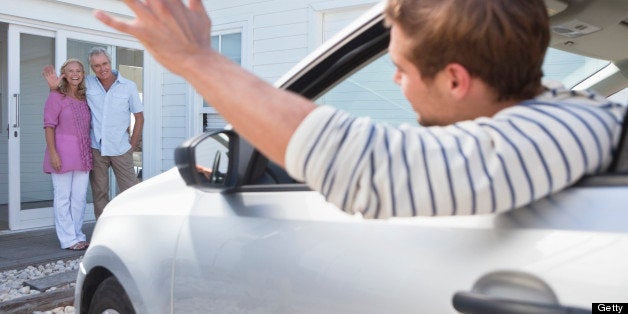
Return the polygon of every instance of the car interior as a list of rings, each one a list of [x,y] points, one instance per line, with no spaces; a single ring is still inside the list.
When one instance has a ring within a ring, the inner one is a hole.
[[[592,89],[604,95],[611,95],[626,89],[628,85],[628,39],[628,9],[626,3],[610,1],[570,1],[546,0],[550,17],[552,36],[549,47],[610,61],[607,67],[574,87],[574,89]],[[611,165],[606,173],[602,175],[583,178],[579,185],[623,185],[628,184],[628,144],[626,144],[627,122],[626,116],[623,122],[621,138]]]

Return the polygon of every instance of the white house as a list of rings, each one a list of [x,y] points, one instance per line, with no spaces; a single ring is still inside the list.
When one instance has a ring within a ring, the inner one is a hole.
[[[48,93],[47,85],[41,76],[41,69],[48,64],[54,64],[57,70],[66,59],[72,57],[81,59],[87,65],[87,51],[94,46],[104,46],[111,52],[114,66],[121,74],[137,82],[145,107],[145,122],[142,153],[138,157],[144,179],[154,176],[174,166],[173,151],[185,139],[201,132],[206,128],[222,127],[224,122],[185,81],[163,69],[132,37],[116,32],[97,21],[92,15],[93,9],[103,9],[124,17],[131,17],[132,13],[120,0],[0,0],[0,164],[0,230],[16,230],[53,225],[52,200],[52,186],[50,176],[42,172],[42,163],[45,146],[43,127],[43,105]],[[270,82],[275,80],[326,39],[374,4],[377,0],[213,0],[204,2],[213,20],[212,43],[224,54],[250,71]],[[90,203],[86,212],[86,220],[94,218]]]

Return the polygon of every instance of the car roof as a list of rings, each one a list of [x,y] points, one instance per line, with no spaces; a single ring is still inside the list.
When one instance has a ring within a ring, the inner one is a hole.
[[[610,61],[610,65],[601,75],[600,79],[594,78],[577,86],[576,89],[584,89],[591,88],[606,96],[622,90],[628,86],[628,1],[617,1],[599,0],[595,1],[573,0],[545,0],[550,17],[551,33],[550,47],[580,55]],[[385,5],[385,1],[381,1],[330,39],[320,46],[276,81],[275,86],[291,89],[290,85],[301,75],[308,72],[319,62],[325,59],[360,34],[363,30],[383,21],[383,12]]]
[[[546,1],[549,10],[552,35],[550,46],[554,48],[578,54],[600,59],[608,60],[625,67],[628,60],[628,1],[610,1],[606,0],[588,1],[576,0],[562,1],[552,0],[554,1]]]

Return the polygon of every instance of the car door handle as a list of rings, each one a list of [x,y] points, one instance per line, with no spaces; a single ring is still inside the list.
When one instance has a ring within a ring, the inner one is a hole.
[[[454,294],[452,302],[455,309],[461,313],[472,314],[481,313],[542,314],[591,313],[591,310],[561,305],[552,288],[541,278],[526,272],[503,270],[488,273],[479,278],[474,284],[471,291],[459,291]]]
[[[571,314],[590,313],[593,311],[563,305],[532,302],[488,296],[480,293],[470,292],[456,292],[453,298],[453,305],[456,310],[462,313],[468,314],[493,313],[528,314]]]

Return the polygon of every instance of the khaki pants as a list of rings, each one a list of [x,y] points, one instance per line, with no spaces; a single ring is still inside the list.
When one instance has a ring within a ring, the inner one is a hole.
[[[100,151],[92,148],[93,168],[90,173],[90,181],[92,190],[94,205],[94,213],[97,219],[101,215],[105,207],[109,201],[109,167],[111,166],[116,177],[119,193],[121,193],[139,182],[135,173],[133,166],[133,150],[131,149],[122,155],[118,156],[101,156]]]

